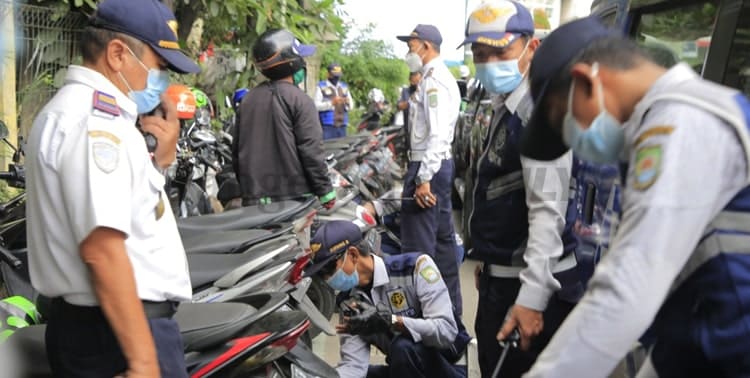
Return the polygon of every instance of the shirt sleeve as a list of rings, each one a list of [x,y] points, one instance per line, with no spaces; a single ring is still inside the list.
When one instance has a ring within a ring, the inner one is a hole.
[[[572,161],[572,153],[568,152],[557,160],[547,162],[521,157],[528,210],[529,228],[529,235],[526,249],[523,256],[527,266],[520,274],[522,285],[515,303],[537,311],[544,311],[551,295],[562,287],[552,274],[553,269],[563,251],[562,233],[565,226]]]
[[[425,79],[425,85],[422,104],[425,116],[425,128],[427,143],[417,176],[420,183],[429,182],[441,167],[441,158],[439,154],[443,152],[444,144],[440,141],[449,140],[449,136],[450,128],[446,121],[448,117],[448,112],[446,107],[452,106],[447,88],[443,87],[437,79],[431,76]]]
[[[623,218],[610,250],[597,267],[585,295],[565,321],[526,377],[606,377],[651,323],[666,298],[675,279],[694,251],[707,225],[745,184],[745,164],[741,147],[733,131],[714,117],[687,106],[671,104],[670,108],[651,109],[647,125],[678,125],[671,134],[659,133],[633,147],[623,205]]]
[[[314,99],[315,106],[318,112],[330,110],[333,110],[334,106],[333,106],[332,102],[324,97],[320,86],[319,84],[316,88]]]
[[[309,98],[303,95],[298,102],[298,110],[294,124],[294,133],[300,162],[304,169],[306,178],[316,197],[322,197],[333,191],[332,187],[328,174],[322,143],[322,128],[316,112]]]
[[[77,244],[82,243],[95,228],[104,227],[120,231],[127,235],[131,234],[132,184],[132,170],[124,133],[118,133],[118,127],[124,126],[111,120],[90,116],[84,120],[82,135],[75,142],[76,146],[69,149],[68,162],[62,164],[61,178],[63,195],[65,199],[65,204],[71,217],[75,221],[71,222]]]
[[[422,342],[428,346],[442,348],[449,347],[455,340],[458,330],[452,310],[452,305],[447,288],[435,263],[429,256],[423,255],[418,260],[414,274],[414,278],[417,294],[422,310],[422,318],[415,318],[403,317],[403,323],[415,342]]]
[[[341,359],[336,368],[338,373],[341,378],[360,378],[366,376],[369,365],[370,349],[370,345],[359,336],[344,334],[340,334],[340,355]]]

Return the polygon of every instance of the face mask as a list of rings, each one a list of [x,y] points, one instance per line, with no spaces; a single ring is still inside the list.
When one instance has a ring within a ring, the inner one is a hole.
[[[169,77],[167,72],[157,69],[150,69],[127,47],[133,57],[138,61],[142,68],[148,72],[146,88],[139,91],[134,91],[122,74],[118,73],[121,79],[129,90],[128,97],[136,103],[138,114],[145,114],[150,112],[158,106],[161,101],[160,96],[169,87]]]
[[[422,47],[421,47],[416,51],[407,53],[404,59],[408,67],[410,72],[420,72],[423,66],[422,58],[418,54]]]
[[[329,78],[329,80],[333,85],[337,85],[339,81],[339,77],[338,77],[333,76]]]
[[[303,82],[304,82],[306,74],[306,70],[305,69],[301,69],[294,73],[293,77],[293,81],[294,85],[298,85]]]
[[[512,92],[519,86],[523,79],[525,73],[521,73],[519,67],[519,61],[524,56],[528,46],[528,41],[521,55],[516,59],[476,64],[476,78],[489,92],[497,94],[506,94]]]
[[[618,157],[624,145],[624,131],[621,123],[609,113],[605,107],[602,87],[599,83],[599,103],[600,113],[592,122],[588,129],[584,129],[575,118],[572,112],[574,82],[570,90],[568,102],[568,108],[563,123],[563,138],[565,142],[580,158],[596,163],[613,163],[618,161]],[[595,76],[598,70],[598,64],[594,63],[592,68]]]
[[[348,291],[352,289],[358,285],[359,281],[358,272],[356,268],[352,274],[346,274],[343,270],[343,263],[341,268],[339,268],[327,281],[328,285],[335,290],[342,291]],[[346,262],[347,254],[345,254],[344,263]]]

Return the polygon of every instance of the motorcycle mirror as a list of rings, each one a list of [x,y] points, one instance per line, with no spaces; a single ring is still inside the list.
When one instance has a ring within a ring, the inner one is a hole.
[[[4,139],[8,137],[9,135],[9,131],[6,124],[1,119],[0,121],[0,139]]]

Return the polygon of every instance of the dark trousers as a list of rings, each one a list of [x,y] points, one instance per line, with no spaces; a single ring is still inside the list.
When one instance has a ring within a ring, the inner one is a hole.
[[[45,339],[48,358],[54,377],[89,377],[93,378],[112,377],[125,372],[128,366],[117,340],[108,322],[99,307],[83,307],[70,305],[61,300],[54,300],[51,306],[46,331]],[[182,378],[187,376],[182,339],[176,322],[169,318],[148,319],[157,350],[161,377],[166,378]]]
[[[370,366],[367,375],[368,378],[399,378],[403,377],[416,378],[422,377],[429,378],[437,377],[450,378],[465,378],[467,373],[465,366],[457,366],[450,363],[446,357],[438,349],[425,346],[423,343],[416,343],[408,337],[402,336],[397,336],[391,343],[389,353],[386,360],[387,366],[380,365],[376,366]]]
[[[516,278],[495,278],[483,273],[480,277],[478,306],[475,324],[475,331],[477,336],[479,363],[482,377],[491,377],[498,361],[502,350],[496,337],[511,306],[515,303],[521,284],[520,280]],[[519,349],[511,349],[508,353],[499,374],[503,378],[520,377],[531,368],[536,359],[549,342],[555,332],[573,308],[574,304],[562,301],[553,294],[543,315],[544,328],[542,332],[534,338],[529,350],[524,352]]]
[[[430,208],[424,209],[418,206],[415,201],[411,200],[402,201],[401,218],[401,231],[402,253],[416,252],[429,254],[434,260],[447,286],[456,313],[460,316],[462,312],[462,302],[457,260],[458,247],[456,243],[452,216],[451,193],[451,186],[454,169],[454,164],[452,159],[442,161],[440,170],[435,174],[430,182],[431,191],[437,199],[437,204]],[[416,189],[415,179],[421,163],[413,162],[408,164],[408,168],[404,181],[403,197],[413,197]]]
[[[331,125],[325,125],[322,127],[323,133],[323,139],[325,140],[337,138],[341,138],[346,136],[346,125],[344,125],[339,127],[335,127]]]

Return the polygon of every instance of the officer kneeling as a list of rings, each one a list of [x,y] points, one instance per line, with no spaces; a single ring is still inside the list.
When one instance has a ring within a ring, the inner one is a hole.
[[[410,253],[382,258],[375,254],[377,243],[373,240],[377,233],[369,233],[365,239],[356,225],[348,221],[333,221],[322,226],[311,241],[311,247],[314,254],[313,263],[306,271],[307,275],[319,275],[334,289],[340,291],[337,301],[340,309],[341,323],[336,327],[340,334],[341,360],[336,368],[341,377],[466,377],[465,368],[452,365],[460,358],[469,340],[468,334],[456,319],[446,286],[433,260],[426,254]],[[369,366],[370,348],[372,344],[387,356],[388,366]]]

